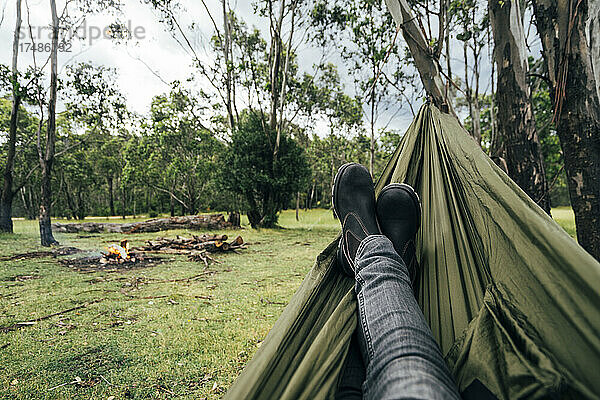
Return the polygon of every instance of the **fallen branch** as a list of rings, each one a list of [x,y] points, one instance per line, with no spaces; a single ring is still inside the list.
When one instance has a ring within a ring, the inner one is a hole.
[[[103,379],[108,385],[113,386],[113,384],[106,379],[103,375],[99,375],[101,379]]]
[[[260,301],[265,304],[272,305],[286,305],[286,303],[282,302],[275,302],[265,298],[260,298]]]
[[[162,283],[183,282],[188,282],[192,281],[197,280],[207,275],[211,275],[216,273],[216,271],[205,271],[203,272],[187,278],[169,279],[160,280],[156,279],[152,279],[151,281],[147,282],[143,283],[145,284],[156,283]]]
[[[75,254],[82,251],[81,250],[73,247],[63,247],[50,251],[36,251],[24,253],[12,254],[14,255],[0,257],[0,261],[15,261],[31,259],[36,258],[51,257],[55,258],[59,256],[63,256]]]
[[[20,322],[10,325],[4,327],[0,327],[0,332],[4,333],[7,332],[19,329],[25,326],[30,326],[35,324],[38,322],[60,315],[81,309],[86,307],[92,304],[98,303],[106,299],[105,298],[101,298],[64,310],[31,320]]]
[[[149,296],[139,297],[133,296],[126,294],[125,295],[130,297],[124,301],[127,301],[142,300],[157,299],[170,297],[170,295]]]

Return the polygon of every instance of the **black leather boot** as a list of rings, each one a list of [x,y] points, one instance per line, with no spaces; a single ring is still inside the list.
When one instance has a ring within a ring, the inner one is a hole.
[[[405,262],[408,268],[412,287],[415,292],[417,291],[418,263],[416,257],[415,236],[420,226],[421,212],[420,200],[416,192],[410,185],[402,183],[394,183],[388,185],[382,189],[377,200],[376,209],[377,219],[380,227],[383,234],[388,237],[393,244],[396,251],[402,258]]]
[[[340,167],[335,179],[332,194],[334,210],[342,225],[342,236],[338,249],[338,264],[344,272],[353,277],[355,273],[354,263],[357,251],[361,241],[369,235],[381,234],[376,220],[374,185],[370,174],[366,168],[359,164],[349,163]]]

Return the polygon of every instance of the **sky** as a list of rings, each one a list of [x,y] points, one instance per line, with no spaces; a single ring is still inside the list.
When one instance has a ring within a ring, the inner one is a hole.
[[[191,63],[192,58],[172,36],[159,21],[159,14],[141,0],[126,0],[121,14],[115,16],[107,13],[88,15],[78,32],[78,36],[86,36],[86,40],[75,40],[70,48],[59,53],[59,73],[66,65],[84,61],[116,68],[118,72],[118,86],[125,96],[130,109],[141,114],[147,113],[153,97],[169,90],[168,83],[177,80],[184,81],[194,73]],[[182,8],[179,13],[179,21],[184,27],[194,22],[200,29],[200,35],[190,37],[199,57],[210,63],[210,58],[204,46],[213,31],[209,17],[201,2],[192,0],[181,0]],[[28,31],[27,4],[30,11],[29,22],[33,28],[36,43],[50,43],[47,27],[50,20],[49,0],[23,0],[23,29]],[[0,20],[0,63],[10,66],[15,18],[15,0],[0,0],[1,13]],[[266,37],[268,33],[267,21],[255,15],[250,1],[232,0],[230,8],[250,26],[257,26]],[[126,43],[116,43],[111,39],[95,36],[116,19],[128,26],[137,36]],[[312,71],[312,66],[321,56],[319,50],[309,44],[303,44],[297,49],[300,68],[308,72]],[[408,107],[403,107],[388,127],[404,131],[413,117]],[[463,62],[458,62],[462,57],[462,42],[456,41],[452,44],[453,73],[458,76],[464,76]],[[32,42],[28,34],[23,40],[18,64],[21,69],[32,64],[32,52],[26,49]],[[482,89],[489,88],[490,64],[486,63],[482,69]],[[351,93],[353,85],[350,77],[342,66],[339,70],[347,89]],[[219,0],[206,0],[207,5],[215,14],[215,18],[220,17]],[[38,64],[45,62],[48,53],[37,53]],[[64,0],[56,0],[60,12],[64,4]],[[418,102],[412,106],[418,110]],[[387,121],[388,117],[380,120]]]
[[[163,93],[169,89],[168,85],[162,81],[185,80],[193,72],[190,66],[190,58],[158,21],[158,17],[150,7],[137,1],[127,1],[124,6],[123,15],[117,16],[125,25],[130,25],[138,37],[126,43],[116,43],[112,40],[103,37],[96,39],[98,30],[104,28],[117,18],[107,14],[88,16],[78,32],[78,36],[87,36],[86,40],[75,40],[72,47],[59,53],[59,72],[68,64],[86,61],[99,65],[114,67],[118,70],[118,86],[127,98],[128,106],[136,112],[143,113],[147,111],[153,96]],[[14,0],[7,0],[3,21],[0,27],[0,63],[10,65],[11,59],[15,12]],[[32,27],[47,27],[50,13],[47,0],[28,0],[31,16],[30,20]],[[20,69],[32,63],[32,53],[24,48],[32,41],[28,35],[22,41],[23,45],[19,61]],[[40,38],[36,37],[36,41],[49,43],[46,31]],[[25,1],[23,0],[23,15],[26,19]],[[59,1],[58,6],[60,11],[64,2]],[[207,24],[201,18],[198,24]],[[205,13],[197,12],[196,15],[205,16]],[[25,19],[23,29],[28,27]],[[40,58],[45,59],[43,52]],[[153,71],[161,77],[156,76]]]

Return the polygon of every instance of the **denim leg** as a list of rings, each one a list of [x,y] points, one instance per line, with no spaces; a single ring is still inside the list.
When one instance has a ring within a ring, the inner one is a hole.
[[[457,388],[415,298],[411,287],[408,270],[404,262],[394,249],[389,239],[381,235],[370,235],[361,242],[356,258],[356,289],[359,313],[358,339],[361,350],[367,369],[363,392],[365,399],[460,399]]]

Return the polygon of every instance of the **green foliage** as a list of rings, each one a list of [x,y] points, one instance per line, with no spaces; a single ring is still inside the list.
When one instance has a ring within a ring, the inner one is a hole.
[[[241,117],[238,129],[233,132],[229,146],[224,156],[221,180],[225,188],[233,192],[242,193],[245,201],[244,208],[253,227],[275,227],[278,219],[278,212],[288,206],[294,194],[305,189],[310,172],[304,151],[291,137],[285,134],[281,136],[279,151],[275,161],[273,153],[273,143],[276,134],[263,125],[260,117],[251,112],[246,112]]]
[[[190,214],[205,208],[212,195],[207,189],[211,181],[215,179],[219,155],[223,150],[224,144],[217,139],[214,134],[204,126],[200,117],[205,111],[202,100],[188,90],[176,85],[169,94],[156,96],[152,102],[149,121],[143,126],[144,132],[142,136],[130,138],[125,155],[126,161],[124,172],[126,182],[130,185],[143,185],[167,195],[173,211],[174,202],[179,203]]]
[[[531,80],[533,109],[535,117],[537,133],[541,143],[547,180],[550,187],[550,196],[552,207],[566,206],[570,205],[566,174],[564,170],[564,160],[562,151],[555,125],[553,121],[553,106],[548,85],[546,81],[536,76],[532,76]],[[543,73],[542,64],[542,59],[535,59],[531,56],[529,60],[531,72],[540,75]]]
[[[342,164],[349,162],[356,162],[368,166],[370,154],[370,140],[363,132],[349,137],[333,132],[325,136],[321,137],[314,135],[310,138],[307,148],[308,161],[311,166],[312,174],[306,201],[306,208],[313,207],[331,207],[331,189],[335,175]],[[395,131],[381,130],[379,134],[380,139],[375,148],[376,158],[374,180],[378,178],[386,164],[388,159],[393,153],[398,145],[402,135]]]
[[[114,202],[105,205],[98,202],[98,196],[101,200],[114,198],[114,182],[118,181],[124,164],[122,148],[128,133],[123,128],[125,121],[130,121],[130,116],[125,105],[125,99],[116,85],[116,70],[87,63],[81,63],[67,66],[65,76],[60,85],[60,95],[66,110],[57,116],[57,156],[55,169],[56,205],[56,209],[60,214],[82,219],[91,213],[98,215],[115,214]],[[96,189],[96,196],[90,196],[91,187]]]
[[[70,122],[84,127],[92,131],[108,132],[117,130],[129,116],[125,104],[125,98],[120,92],[116,84],[117,75],[115,69],[95,65],[88,63],[80,63],[67,66],[65,76],[61,82],[60,91],[61,97],[65,104]]]
[[[448,14],[453,20],[459,31],[456,35],[457,39],[465,43],[473,48],[481,48],[485,46],[484,37],[489,26],[489,17],[487,7],[487,3],[480,2],[473,0],[452,0],[449,5]]]
[[[26,177],[28,172],[37,165],[37,153],[34,148],[39,118],[27,111],[26,107],[22,106],[19,109],[17,123],[17,130],[16,155],[14,171],[14,179],[19,186]],[[12,101],[7,98],[0,98],[0,133],[1,137],[8,136],[10,117],[12,106]],[[2,143],[0,150],[0,170],[4,171],[6,159],[6,146]]]
[[[38,183],[38,175],[36,174],[39,164],[36,146],[36,135],[39,121],[37,117],[28,111],[24,106],[20,106],[18,114],[17,127],[17,140],[15,146],[16,150],[13,174],[14,183],[13,190],[18,189],[19,194],[24,190]],[[12,101],[7,98],[0,98],[0,140],[2,144],[0,146],[0,171],[4,171],[7,155],[7,144],[3,141],[8,137],[10,117],[12,106]],[[39,190],[27,197],[19,196],[15,199],[13,207],[18,215],[24,215],[28,217],[35,217],[37,214],[36,201]],[[26,200],[19,203],[17,200]]]
[[[360,96],[363,100],[378,103],[386,99],[394,98],[390,91],[393,85],[400,86],[404,74],[401,68],[400,47],[394,42],[395,30],[389,28],[394,26],[394,22],[384,3],[378,0],[342,1],[333,2],[326,0],[319,0],[314,6],[312,12],[312,24],[315,29],[311,33],[312,37],[319,45],[326,47],[331,43],[338,43],[337,49],[349,68],[349,72],[360,89]]]

